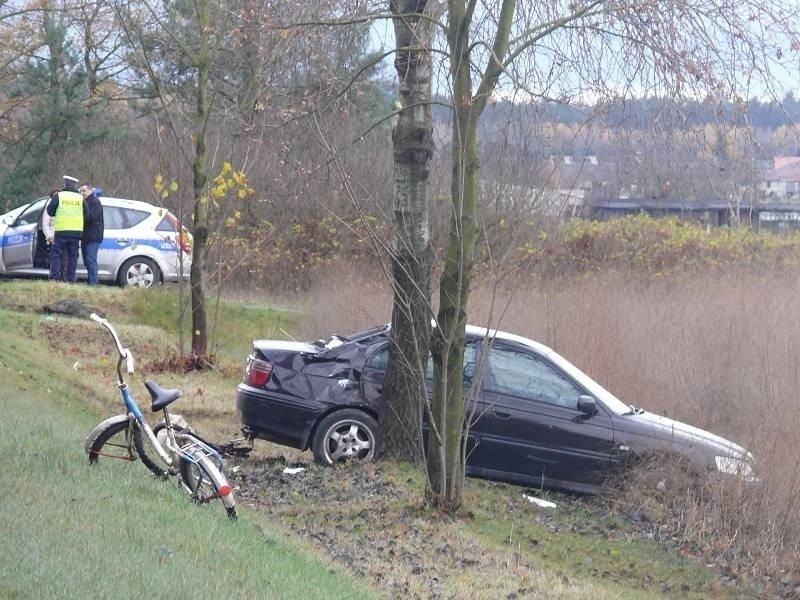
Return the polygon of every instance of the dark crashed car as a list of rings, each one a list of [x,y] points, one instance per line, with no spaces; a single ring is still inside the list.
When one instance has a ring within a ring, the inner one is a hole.
[[[753,479],[753,456],[739,445],[704,430],[627,405],[550,348],[516,335],[469,326],[466,333],[464,382],[473,420],[469,430],[467,475],[521,484],[597,493],[608,475],[640,457],[667,455],[688,459],[697,467]],[[246,435],[303,450],[311,448],[317,461],[330,464],[349,459],[372,460],[380,443],[378,416],[383,407],[382,387],[388,364],[389,325],[345,336],[334,335],[329,342],[308,343],[255,339],[243,382],[237,387],[236,406]]]

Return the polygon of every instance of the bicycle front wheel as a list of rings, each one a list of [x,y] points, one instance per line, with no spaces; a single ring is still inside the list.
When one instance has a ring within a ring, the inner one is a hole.
[[[168,472],[149,456],[146,451],[141,429],[137,426],[135,421],[121,421],[113,424],[99,434],[90,447],[89,456],[89,464],[96,464],[100,458],[107,459],[118,459],[128,461],[135,461],[138,455],[142,462],[156,477],[167,478]]]
[[[191,454],[190,458],[180,457],[180,473],[182,484],[196,503],[206,503],[219,498],[225,507],[228,517],[235,520],[237,518],[233,491],[226,478],[212,460],[200,450]]]

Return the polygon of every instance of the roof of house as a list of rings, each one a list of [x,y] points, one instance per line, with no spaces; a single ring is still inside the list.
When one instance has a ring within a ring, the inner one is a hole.
[[[800,157],[796,156],[776,156],[773,160],[773,169],[765,171],[765,179],[768,181],[800,181]]]
[[[738,209],[740,212],[753,210],[758,211],[791,212],[800,211],[800,202],[742,202],[737,204],[719,199],[703,201],[691,201],[676,199],[652,199],[646,198],[612,199],[590,198],[585,201],[585,205],[590,208],[624,211],[641,211],[694,211]]]

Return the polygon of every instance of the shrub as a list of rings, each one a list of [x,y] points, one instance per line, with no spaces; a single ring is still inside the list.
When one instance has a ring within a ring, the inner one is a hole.
[[[674,218],[654,218],[643,214],[602,222],[574,219],[565,224],[555,236],[549,237],[540,258],[535,260],[536,266],[560,273],[604,269],[643,271],[650,273],[663,273],[677,270],[714,269],[735,265],[770,266],[781,265],[794,267],[800,265],[800,233],[778,234],[767,232],[754,232],[746,228],[705,227],[700,224]]]

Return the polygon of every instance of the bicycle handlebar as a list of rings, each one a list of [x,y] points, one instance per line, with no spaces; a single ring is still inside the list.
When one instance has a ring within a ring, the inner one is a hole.
[[[132,352],[128,349],[124,348],[114,327],[105,319],[94,313],[91,313],[89,317],[91,320],[99,324],[108,330],[111,334],[121,358],[125,360],[128,374],[132,374],[135,372],[134,367],[134,360]]]

